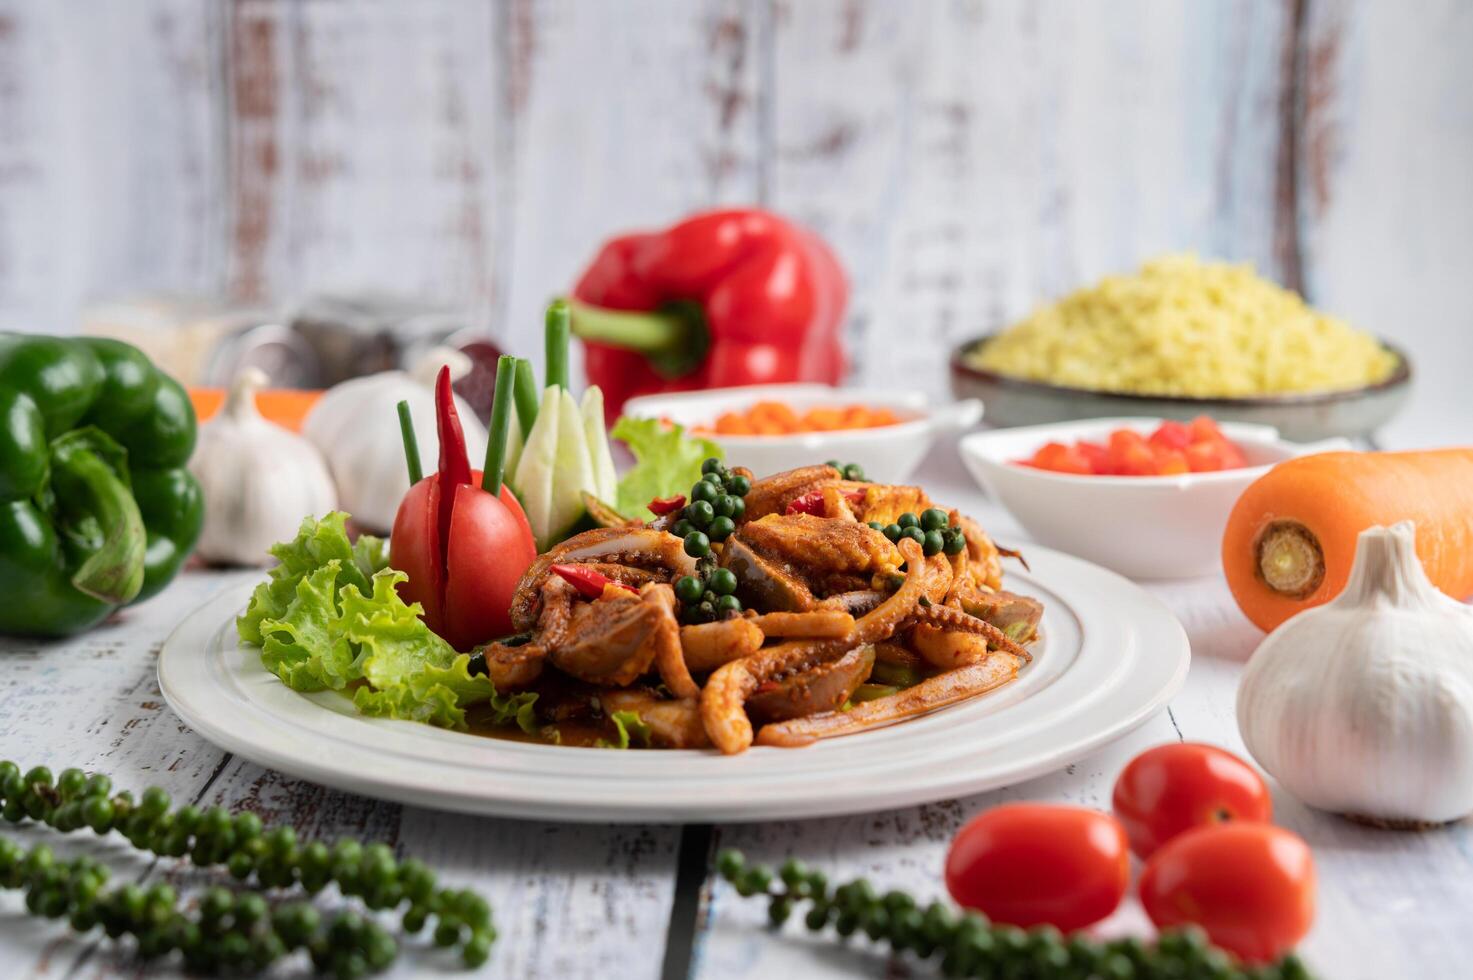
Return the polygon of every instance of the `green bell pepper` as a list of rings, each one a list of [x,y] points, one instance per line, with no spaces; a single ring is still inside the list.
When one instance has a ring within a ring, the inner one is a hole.
[[[120,607],[154,596],[172,579],[194,546],[203,521],[203,496],[197,483],[185,468],[194,447],[197,422],[186,391],[129,344],[109,339],[0,334],[0,633],[59,637],[89,629]]]

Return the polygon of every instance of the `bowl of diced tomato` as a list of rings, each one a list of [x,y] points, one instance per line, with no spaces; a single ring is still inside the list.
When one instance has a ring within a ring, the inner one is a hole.
[[[1243,490],[1275,464],[1298,455],[1350,447],[1343,438],[1312,444],[1288,443],[1273,427],[1217,422],[1204,417],[1186,423],[1152,418],[1094,419],[973,433],[962,440],[959,450],[971,474],[1039,543],[1066,551],[1138,579],[1174,579],[1210,575],[1219,572],[1221,541],[1229,513]]]

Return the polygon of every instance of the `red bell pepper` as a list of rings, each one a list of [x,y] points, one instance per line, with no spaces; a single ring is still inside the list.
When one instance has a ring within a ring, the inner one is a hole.
[[[658,392],[797,381],[837,383],[847,368],[840,337],[848,285],[833,252],[813,233],[767,211],[745,209],[699,213],[661,232],[628,234],[608,241],[578,280],[573,292],[572,330],[586,343],[585,367],[589,382],[601,386],[609,419],[617,417],[624,402],[634,396]]]
[[[626,583],[619,582],[595,570],[574,564],[555,564],[550,566],[550,570],[565,581],[574,586],[580,594],[587,598],[594,599],[600,598],[608,586],[613,586],[638,595],[638,590]]]
[[[442,369],[437,379],[436,401],[440,454],[439,471],[413,484],[400,505],[390,539],[390,565],[409,576],[399,587],[405,602],[421,602],[425,623],[458,650],[465,650],[512,631],[509,609],[519,578],[537,557],[530,526],[517,499],[500,480],[507,422],[511,410],[513,358],[503,358],[507,384],[498,383],[492,421],[493,435],[486,465],[492,479],[470,468],[464,435],[456,412],[448,369]],[[500,487],[495,495],[483,488],[483,482]]]

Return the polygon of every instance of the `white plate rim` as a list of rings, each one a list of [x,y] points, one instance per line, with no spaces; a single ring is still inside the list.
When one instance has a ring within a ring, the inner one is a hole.
[[[1112,571],[1049,549],[1034,546],[1027,553],[1033,572],[1010,572],[1011,585],[1021,592],[1042,593],[1046,604],[1043,650],[1017,681],[991,694],[888,729],[826,741],[801,749],[757,747],[729,759],[712,752],[615,751],[534,745],[472,736],[408,722],[363,718],[337,693],[302,695],[288,689],[261,666],[255,651],[237,644],[232,626],[254,583],[225,590],[187,616],[162,646],[158,663],[159,689],[174,712],[208,741],[249,761],[338,789],[430,808],[508,817],[608,823],[738,822],[870,812],[965,796],[1034,778],[1076,761],[1141,725],[1165,706],[1184,682],[1191,656],[1186,631],[1161,601]]]

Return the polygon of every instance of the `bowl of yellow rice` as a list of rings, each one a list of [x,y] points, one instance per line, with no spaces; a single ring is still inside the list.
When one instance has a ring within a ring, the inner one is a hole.
[[[1398,412],[1410,390],[1411,370],[1406,356],[1392,345],[1309,306],[1300,296],[1257,275],[1250,266],[1175,255],[1154,259],[1132,274],[1107,277],[1041,308],[1005,330],[964,343],[952,355],[952,389],[957,396],[983,398],[989,423],[998,426],[1032,425],[1082,418],[1134,415],[1186,419],[1205,414],[1220,420],[1274,425],[1288,439],[1299,441],[1370,434]]]

